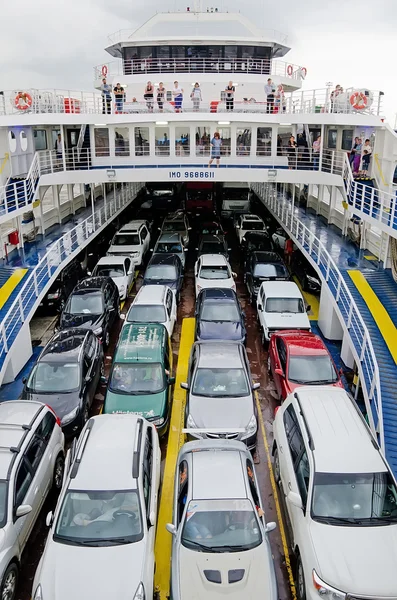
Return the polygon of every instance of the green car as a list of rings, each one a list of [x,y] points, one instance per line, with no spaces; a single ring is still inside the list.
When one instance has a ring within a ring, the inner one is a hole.
[[[122,329],[113,362],[104,405],[103,413],[133,413],[141,415],[153,423],[157,428],[160,435],[167,430],[169,420],[171,399],[171,385],[175,381],[170,375],[172,371],[172,351],[167,329],[162,324],[150,324],[126,323]]]

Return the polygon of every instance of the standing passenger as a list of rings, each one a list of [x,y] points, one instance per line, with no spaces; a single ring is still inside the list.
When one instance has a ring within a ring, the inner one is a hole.
[[[153,112],[154,100],[154,89],[153,84],[149,81],[148,81],[144,91],[144,97],[149,112]]]
[[[158,87],[157,90],[157,101],[158,107],[160,112],[163,112],[165,97],[166,90],[163,84],[163,82],[160,82]]]
[[[216,159],[217,165],[218,168],[220,165],[219,160],[220,162],[220,157],[222,142],[219,132],[215,132],[213,137],[211,141],[211,156],[208,167],[209,166],[210,167],[214,159]]]
[[[294,168],[296,168],[296,154],[297,144],[293,135],[290,136],[287,146],[288,158],[288,165],[290,170]]]
[[[116,110],[117,113],[122,113],[123,111],[123,105],[125,93],[124,94],[124,89],[125,88],[121,87],[120,83],[117,83],[113,90],[115,98]]]
[[[225,89],[226,97],[226,110],[229,111],[233,111],[234,107],[234,102],[235,86],[234,86],[232,81],[229,81],[228,87],[227,85]]]
[[[176,112],[180,113],[182,109],[183,97],[183,92],[184,92],[183,88],[180,88],[179,85],[178,81],[174,81],[174,88],[172,92],[174,98],[175,106],[175,112]]]
[[[266,104],[267,102],[266,111],[268,113],[273,113],[274,101],[275,86],[274,85],[271,78],[267,79],[267,83],[264,88],[265,93],[266,97]]]
[[[202,100],[201,90],[200,86],[198,82],[196,82],[190,95],[193,101],[193,111],[197,112],[200,108],[200,103]]]
[[[101,87],[102,99],[102,113],[105,114],[111,114],[111,86],[106,82],[106,78],[103,78]]]
[[[319,168],[319,160],[321,145],[321,135],[319,135],[315,141],[313,143],[313,164],[314,170],[318,170]]]

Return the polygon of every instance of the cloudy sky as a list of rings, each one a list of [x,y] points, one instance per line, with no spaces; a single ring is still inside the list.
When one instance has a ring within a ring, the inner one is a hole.
[[[287,34],[291,50],[287,60],[307,67],[308,76],[304,84],[304,89],[323,88],[327,82],[339,83],[344,87],[364,87],[385,92],[384,110],[392,127],[397,110],[397,82],[395,71],[397,12],[397,0],[282,0],[278,2],[267,0],[203,0],[203,5],[223,7],[231,12],[238,10],[262,27],[277,29]],[[120,29],[137,27],[158,10],[184,10],[187,5],[193,5],[193,0],[166,0],[162,2],[151,0],[33,0],[22,5],[18,2],[8,2],[2,8],[0,27],[1,52],[0,57],[0,89],[53,88],[92,90],[93,66],[113,59],[103,51],[108,35]]]

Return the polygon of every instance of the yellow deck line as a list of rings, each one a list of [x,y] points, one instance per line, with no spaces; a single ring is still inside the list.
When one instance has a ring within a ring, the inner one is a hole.
[[[364,300],[374,319],[387,346],[396,364],[397,364],[397,330],[388,313],[371,287],[361,272],[357,270],[349,270],[347,272]]]
[[[262,435],[264,447],[266,455],[270,479],[275,505],[278,522],[280,531],[285,563],[288,575],[288,579],[292,597],[293,600],[297,600],[296,588],[293,574],[285,529],[278,496],[277,486],[274,475],[270,452],[269,445],[267,440],[265,427],[258,395],[255,391],[255,397],[260,427]]]
[[[27,269],[16,269],[8,279],[4,285],[0,289],[0,310],[7,301],[14,290],[23,278],[27,272]]]
[[[319,309],[319,301],[318,297],[310,293],[303,290],[301,285],[297,277],[293,276],[294,281],[298,286],[307,304],[311,306],[311,310],[309,314],[309,320],[314,320],[318,321]]]
[[[160,592],[160,599],[165,600],[169,596],[172,536],[165,528],[166,523],[172,522],[172,518],[175,472],[176,462],[178,453],[184,442],[184,435],[182,431],[184,424],[184,415],[186,396],[186,392],[180,388],[180,383],[187,380],[189,358],[192,345],[194,341],[195,318],[183,318],[176,375],[166,457],[161,494],[155,549],[156,570],[155,575],[155,589]]]

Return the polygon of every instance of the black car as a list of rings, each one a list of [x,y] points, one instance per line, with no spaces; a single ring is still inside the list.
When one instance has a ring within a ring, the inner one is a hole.
[[[201,236],[198,247],[196,249],[198,252],[198,257],[204,254],[220,254],[224,256],[228,261],[230,248],[229,248],[223,235],[219,234],[208,234]]]
[[[274,244],[267,231],[248,231],[242,239],[240,247],[242,259],[245,267],[246,265],[246,261],[249,255],[254,251],[261,251],[270,252],[274,251]]]
[[[71,328],[55,334],[41,353],[28,378],[23,380],[25,384],[21,398],[41,402],[50,406],[59,418],[65,435],[70,436],[78,433],[88,419],[89,413],[103,369],[103,352],[102,345],[92,331],[85,329],[75,329]]]
[[[241,309],[240,303],[234,290],[223,288],[205,288],[199,294],[196,303],[196,309],[195,313],[196,321],[196,328],[195,332],[196,340],[202,341],[209,340],[222,340],[246,342],[245,315]]]
[[[291,272],[296,275],[300,282],[304,291],[315,293],[319,293],[321,290],[321,281],[318,274],[301,252],[300,250],[295,250],[292,255],[291,260]]]
[[[184,274],[182,264],[180,258],[174,254],[154,254],[148,264],[143,277],[143,285],[168,285],[173,291],[175,293],[177,302],[179,302],[180,296],[180,292],[182,287]]]
[[[59,320],[59,329],[63,329],[81,327],[87,329],[91,329],[107,347],[110,340],[110,332],[115,321],[119,318],[120,310],[120,305],[118,288],[110,277],[89,277],[80,282],[74,289],[67,302]]]
[[[61,313],[69,296],[75,286],[85,275],[84,271],[79,260],[77,258],[70,261],[58,276],[41,302],[40,307],[48,311],[48,309],[53,309]]]
[[[286,281],[290,279],[290,275],[288,270],[284,263],[278,254],[274,252],[268,252],[254,251],[249,254],[246,263],[246,268],[244,276],[250,298],[251,303],[255,302],[262,282],[271,280],[282,281]]]

